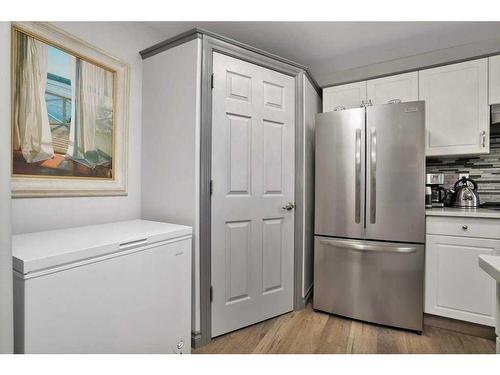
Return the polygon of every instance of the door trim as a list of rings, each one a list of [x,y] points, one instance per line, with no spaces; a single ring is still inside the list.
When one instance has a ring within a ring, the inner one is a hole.
[[[295,67],[302,70],[307,78],[313,86],[319,96],[322,97],[322,89],[310,72],[308,67],[291,60],[282,57],[268,52],[225,36],[199,27],[195,27],[168,39],[158,43],[139,52],[142,58],[145,59],[194,39],[206,37],[210,37],[217,40],[223,41],[233,46],[242,48],[248,51],[250,51],[260,56],[265,56],[282,63],[291,67]]]
[[[302,297],[302,250],[304,221],[303,216],[303,188],[304,166],[302,162],[304,153],[303,146],[304,137],[303,92],[303,83],[305,71],[300,68],[213,37],[203,34],[202,41],[201,117],[200,142],[200,239],[200,331],[193,343],[194,347],[204,346],[211,341],[211,326],[212,316],[210,296],[211,280],[211,196],[210,191],[212,151],[211,147],[212,133],[212,98],[211,77],[213,70],[213,53],[217,52],[266,68],[294,77],[295,81],[295,199],[296,206],[294,224],[294,311],[303,308],[307,299]]]

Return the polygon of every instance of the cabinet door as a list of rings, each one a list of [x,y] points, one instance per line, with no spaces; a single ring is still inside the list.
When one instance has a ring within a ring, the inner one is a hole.
[[[426,101],[426,156],[451,155],[480,154],[489,152],[489,109],[487,96],[488,92],[488,68],[487,59],[481,59],[450,65],[419,71],[419,99]]]
[[[346,109],[360,107],[366,100],[366,81],[331,87],[323,89],[323,112],[333,111],[334,109],[343,107]]]
[[[489,105],[496,104],[500,104],[500,55],[496,55],[498,56],[493,56],[488,59],[489,61]]]
[[[418,101],[418,72],[411,72],[409,73],[401,74],[367,81],[367,99],[370,100],[373,105],[386,104],[392,100],[399,100],[403,102],[414,101]]]
[[[496,302],[496,288],[495,281],[479,267],[478,262],[479,255],[487,254],[492,255],[500,254],[500,240],[481,239],[475,238],[432,235],[426,235],[425,313],[427,313],[491,326],[495,326]]]

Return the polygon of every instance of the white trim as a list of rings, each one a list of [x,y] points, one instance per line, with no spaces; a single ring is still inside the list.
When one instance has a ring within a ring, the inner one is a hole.
[[[193,331],[198,333],[199,340],[200,318],[200,245],[199,236],[200,232],[199,228],[200,218],[200,183],[201,153],[201,111],[202,71],[202,41],[199,37],[197,40],[197,64],[196,69],[197,75],[196,80],[197,84],[196,91],[196,112],[195,135],[195,208],[195,215],[193,227],[193,255],[192,259],[193,263],[193,291],[192,295],[193,299],[193,314],[192,318],[193,322],[192,327]]]

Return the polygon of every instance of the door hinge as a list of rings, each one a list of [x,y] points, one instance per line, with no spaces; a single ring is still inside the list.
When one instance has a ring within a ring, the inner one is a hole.
[[[211,76],[211,89],[215,88],[214,87],[214,73],[212,73]]]
[[[213,302],[213,286],[210,286],[210,302]]]
[[[210,183],[210,195],[214,194],[213,193],[213,180],[211,180]]]

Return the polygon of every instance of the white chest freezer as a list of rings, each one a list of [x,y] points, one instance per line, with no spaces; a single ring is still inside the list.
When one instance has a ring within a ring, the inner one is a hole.
[[[14,291],[15,319],[15,352],[20,353],[190,353],[191,331],[191,227],[141,220],[129,221],[27,234],[13,236]]]

